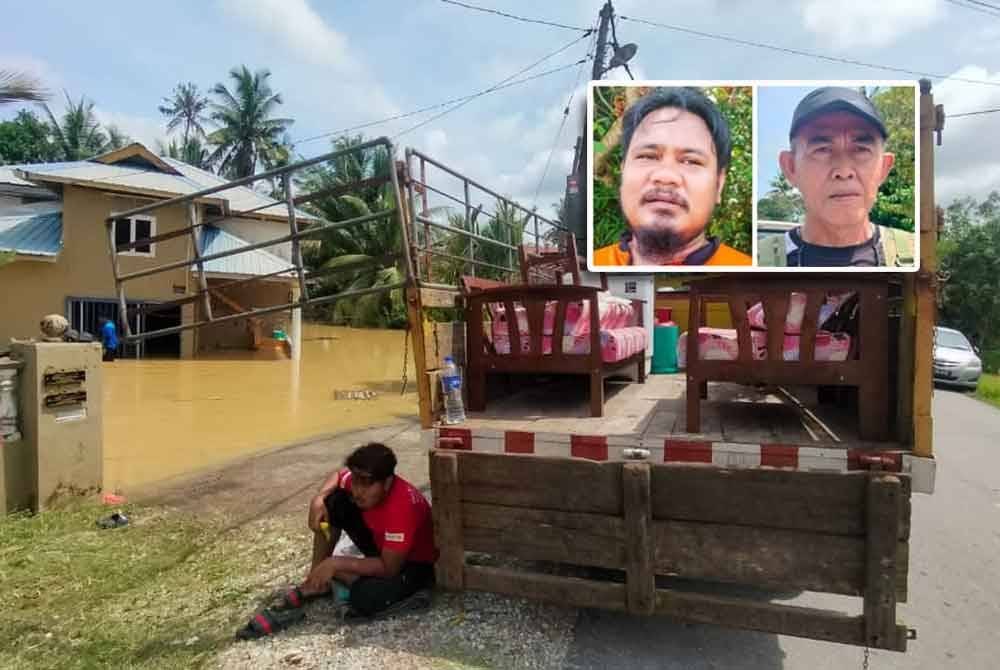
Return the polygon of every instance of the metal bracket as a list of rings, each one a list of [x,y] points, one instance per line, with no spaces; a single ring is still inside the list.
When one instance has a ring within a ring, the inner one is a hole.
[[[917,629],[908,628],[906,632],[906,640],[917,640]]]
[[[870,471],[881,471],[890,466],[894,465],[894,461],[892,457],[887,456],[863,454],[858,457],[859,462],[863,465],[867,465]]]

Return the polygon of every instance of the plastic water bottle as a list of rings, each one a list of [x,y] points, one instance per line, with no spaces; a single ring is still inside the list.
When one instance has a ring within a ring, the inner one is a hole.
[[[445,424],[457,424],[465,421],[465,413],[461,390],[462,384],[460,372],[452,357],[448,356],[445,360],[445,366],[441,378],[445,409]]]

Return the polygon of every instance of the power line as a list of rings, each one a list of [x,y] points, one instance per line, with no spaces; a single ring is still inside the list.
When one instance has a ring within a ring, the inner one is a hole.
[[[948,120],[956,118],[987,114],[996,113],[1000,113],[1000,108],[994,108],[992,109],[988,109],[970,112],[961,113],[953,114],[946,114],[946,117]]]
[[[976,11],[989,15],[989,16],[1000,17],[1000,7],[996,7],[985,3],[976,3],[971,0],[965,0],[965,2],[961,2],[958,0],[945,0],[948,2],[959,7]]]
[[[554,153],[559,143],[563,130],[568,119],[573,99],[587,60],[586,57],[581,63],[572,87],[570,97],[564,110],[562,118],[547,158],[545,166],[536,188],[533,199],[533,206],[537,208],[537,201],[545,179],[549,170]],[[595,32],[591,41],[588,47],[588,58],[590,57],[590,52],[597,38]]]
[[[580,41],[590,36],[589,29],[580,36],[563,46],[528,65],[490,87],[479,92],[433,116],[410,127],[394,135],[394,139],[426,125],[462,107],[472,101],[482,96],[495,91],[512,80],[536,67],[547,60],[565,51]],[[581,61],[571,64],[570,67],[586,61],[586,58]]]
[[[459,102],[468,101],[485,94],[505,89],[558,73],[577,66],[581,60],[529,76],[514,80],[500,86],[493,87],[475,93],[444,101],[415,110],[361,124],[327,132],[294,142],[296,146],[323,138],[341,135],[354,131],[414,116]]]
[[[711,39],[729,42],[747,46],[765,49],[837,63],[853,65],[920,76],[930,78],[993,86],[1000,86],[1000,82],[956,77],[929,73],[897,67],[880,65],[849,59],[836,57],[764,43],[690,29],[684,27],[650,21],[621,15],[620,19],[632,22]]]
[[[444,3],[459,6],[468,9],[488,13],[523,22],[550,26],[579,31],[586,31],[589,29],[576,26],[525,17],[508,13],[490,8],[472,5],[454,0],[440,0]]]

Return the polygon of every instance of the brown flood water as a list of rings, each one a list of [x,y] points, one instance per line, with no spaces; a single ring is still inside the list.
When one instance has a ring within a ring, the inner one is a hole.
[[[226,352],[195,360],[120,360],[104,366],[104,490],[125,492],[146,483],[210,467],[247,454],[315,436],[414,418],[418,412],[412,352],[408,352],[408,382],[406,395],[400,395],[405,331],[360,329],[304,324],[302,360],[296,362],[276,357],[273,352]],[[334,391],[376,391],[375,399],[336,400]]]

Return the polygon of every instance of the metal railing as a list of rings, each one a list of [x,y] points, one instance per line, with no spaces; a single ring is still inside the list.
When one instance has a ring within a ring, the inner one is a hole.
[[[560,222],[550,219],[485,186],[456,170],[417,150],[407,149],[405,153],[407,169],[406,192],[413,250],[411,254],[418,283],[423,286],[454,289],[452,274],[468,272],[472,276],[477,276],[477,269],[493,270],[493,278],[511,279],[520,275],[518,249],[523,244],[537,252],[554,247],[563,247],[569,229]],[[441,220],[434,216],[434,211],[447,211],[452,205],[455,212]],[[483,219],[495,223],[488,235],[479,222]],[[434,262],[434,257],[450,262],[444,272]],[[493,201],[493,213],[488,211],[482,199]],[[449,179],[453,185],[450,189],[442,184]],[[443,204],[432,206],[432,198]],[[499,253],[488,254],[491,248]]]
[[[394,146],[387,138],[383,137],[290,165],[114,214],[106,219],[108,246],[124,337],[127,342],[173,334],[207,325],[257,317],[282,311],[331,303],[345,299],[404,288],[415,281],[407,229],[398,203],[403,202],[403,194],[396,166]],[[130,282],[172,271],[182,268],[197,269],[198,289],[175,300],[154,304],[151,311],[159,311],[186,304],[201,303],[203,318],[196,318],[176,326],[140,333],[132,332],[126,286]],[[334,230],[381,222],[399,226],[403,245],[391,255],[336,267],[308,271],[303,263],[301,241]],[[288,222],[288,234],[243,245],[235,249],[205,254],[202,246],[202,230],[207,226],[282,206]],[[220,316],[213,315],[211,293],[283,276],[292,279],[298,286],[299,298],[286,303],[250,309]],[[330,221],[310,213],[311,225],[300,226],[302,215],[297,206],[388,183],[392,186],[392,206],[373,213],[338,221]],[[333,187],[319,188],[296,195],[296,186],[307,183],[301,179],[305,171],[351,156],[379,149],[386,151],[388,171],[385,175],[371,175]],[[290,242],[291,258],[286,269],[210,286],[205,266],[208,262],[247,253]],[[363,267],[377,267],[399,261],[403,267],[405,278],[399,282],[324,295],[310,295],[310,280]],[[248,210],[234,211],[199,222],[199,204],[218,203],[217,194],[265,181],[281,180],[283,198]],[[186,214],[186,227],[129,242],[116,243],[115,221],[139,215],[148,214],[171,207],[183,207]],[[119,253],[187,235],[191,238],[190,252],[187,258],[160,263],[144,269],[128,273],[122,273]]]

